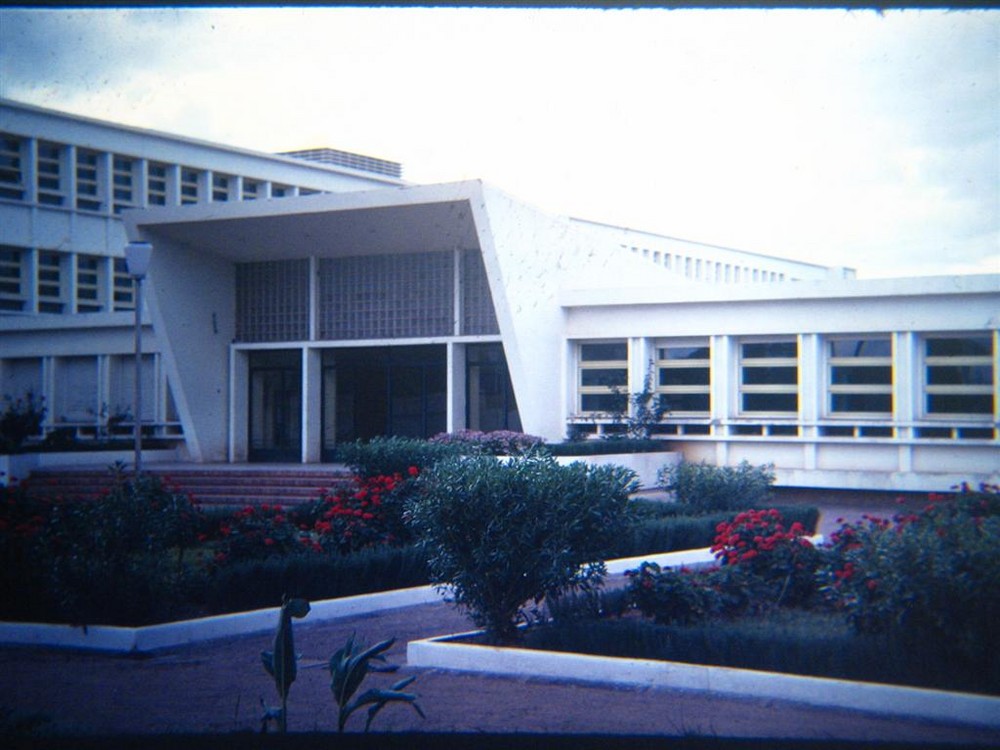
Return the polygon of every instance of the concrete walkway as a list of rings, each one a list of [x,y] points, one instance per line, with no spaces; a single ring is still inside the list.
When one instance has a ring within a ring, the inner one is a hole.
[[[325,665],[331,654],[353,633],[368,643],[396,637],[388,661],[403,665],[400,675],[372,675],[371,685],[384,685],[409,673],[418,675],[412,686],[428,718],[422,719],[407,706],[389,706],[374,721],[373,732],[416,733],[405,746],[439,746],[436,732],[451,735],[533,733],[605,737],[605,747],[619,747],[627,736],[794,739],[799,743],[835,740],[837,744],[912,743],[994,745],[1000,742],[996,732],[981,728],[818,708],[777,700],[723,698],[709,693],[659,689],[638,689],[536,680],[530,676],[509,678],[406,667],[406,643],[410,640],[470,629],[470,622],[450,605],[442,603],[397,609],[325,623],[296,622],[296,650],[301,653],[300,673],[290,693],[289,728],[297,732],[332,732],[337,728]],[[42,715],[46,734],[81,738],[89,736],[159,736],[180,733],[215,736],[223,748],[234,737],[259,730],[260,702],[276,703],[275,688],[261,666],[259,652],[270,648],[271,634],[263,633],[162,651],[143,658],[16,648],[0,648],[0,705],[18,717]],[[354,716],[347,728],[360,732],[365,718]]]

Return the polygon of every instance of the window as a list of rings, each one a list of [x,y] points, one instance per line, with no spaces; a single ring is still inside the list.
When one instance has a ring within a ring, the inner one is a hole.
[[[243,181],[242,194],[242,200],[257,200],[262,194],[262,183],[256,180],[244,179]]]
[[[98,312],[103,309],[101,294],[101,269],[104,259],[98,256],[78,255],[77,260],[76,304],[78,313]]]
[[[120,214],[123,210],[137,206],[135,187],[135,176],[136,160],[127,157],[115,156],[113,160],[113,209],[115,214]]]
[[[122,258],[115,258],[113,262],[113,310],[118,311],[135,310],[134,280],[128,273],[126,260]]]
[[[212,174],[212,202],[225,202],[229,200],[230,194],[230,187],[235,183],[235,179],[227,175],[219,174]]]
[[[21,311],[25,309],[27,296],[24,281],[24,251],[19,248],[0,244],[0,311]]]
[[[199,175],[198,171],[187,168],[182,168],[180,172],[181,177],[180,194],[181,205],[197,203],[199,199]]]
[[[99,194],[99,153],[81,149],[77,151],[76,168],[77,209],[87,211],[101,211],[102,205]]]
[[[849,338],[829,340],[827,344],[829,411],[832,415],[856,414],[890,416],[893,410],[892,384],[893,380],[892,357],[892,341],[887,337]]]
[[[612,412],[622,412],[627,406],[628,368],[628,346],[626,341],[581,343],[579,347],[578,393],[579,397],[579,410],[583,413]]]
[[[36,167],[36,176],[37,198],[38,203],[49,205],[64,205],[64,188],[61,177],[61,163],[62,147],[56,144],[39,142],[37,146]]]
[[[62,313],[64,308],[62,263],[63,257],[60,253],[47,251],[38,251],[38,283],[37,287],[38,311],[48,313]]]
[[[993,393],[995,374],[993,364],[994,353],[992,336],[987,334],[961,336],[931,337],[926,339],[924,352],[926,409],[926,415],[992,415],[994,410]]]
[[[159,163],[151,163],[148,165],[147,188],[147,201],[150,206],[161,206],[167,204],[167,178],[168,170],[167,165]]]
[[[520,432],[522,428],[502,345],[497,344],[471,344],[466,348],[467,406],[467,425],[469,429],[487,432],[497,430],[509,430]]]
[[[284,197],[293,195],[293,190],[290,186],[277,184],[272,185],[271,196],[275,198]]]
[[[656,390],[669,413],[675,415],[692,415],[707,416],[710,411],[710,348],[707,342],[695,343],[668,343],[658,345],[656,365],[657,374]]]
[[[785,341],[743,342],[740,349],[740,396],[741,412],[748,414],[753,413],[787,415],[795,414],[798,410],[798,348],[796,340]]]
[[[24,188],[21,155],[21,139],[8,135],[1,135],[0,140],[0,198],[24,200]]]

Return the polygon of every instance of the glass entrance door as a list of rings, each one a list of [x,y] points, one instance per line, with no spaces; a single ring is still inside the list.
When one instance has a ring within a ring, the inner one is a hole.
[[[336,443],[370,439],[379,436],[429,437],[444,431],[446,427],[446,348],[442,345],[336,349],[323,354],[323,460],[332,460]]]
[[[250,358],[249,461],[297,462],[301,460],[301,433],[302,375],[301,352],[295,350],[251,352]]]

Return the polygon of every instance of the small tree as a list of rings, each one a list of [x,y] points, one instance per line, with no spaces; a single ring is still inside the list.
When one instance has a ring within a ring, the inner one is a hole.
[[[620,402],[622,408],[611,413],[612,421],[617,425],[624,424],[626,437],[633,439],[649,439],[654,426],[660,423],[669,412],[666,401],[655,390],[654,374],[655,370],[654,364],[651,360],[644,379],[642,390],[629,394],[624,392],[620,386],[615,386],[611,389]]]
[[[3,398],[5,406],[3,412],[0,416],[0,452],[11,453],[18,451],[27,439],[40,433],[46,410],[43,397],[37,396],[30,390],[23,397],[15,398],[7,394]]]
[[[428,557],[432,582],[452,589],[455,603],[468,609],[474,621],[497,642],[515,641],[525,603],[567,591],[599,585],[605,572],[603,560],[628,523],[629,495],[637,488],[633,471],[617,466],[592,467],[580,462],[561,467],[551,455],[531,454],[505,462],[490,456],[449,459],[420,477],[421,498],[411,506],[410,517]]]

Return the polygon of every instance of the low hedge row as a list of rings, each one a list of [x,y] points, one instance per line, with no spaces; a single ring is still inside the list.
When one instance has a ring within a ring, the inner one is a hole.
[[[914,650],[884,635],[858,635],[839,613],[779,612],[769,617],[666,626],[639,619],[571,619],[561,624],[527,629],[523,646],[528,648],[631,658],[654,659],[904,685],[930,688],[996,694],[1000,693],[1000,674],[995,670],[973,670],[932,648]]]
[[[315,601],[425,585],[430,581],[426,558],[413,546],[397,548],[387,547],[369,549],[349,555],[309,556],[270,559],[233,564],[219,570],[205,582],[202,596],[206,609],[212,614],[272,607],[281,602],[284,595]]]

